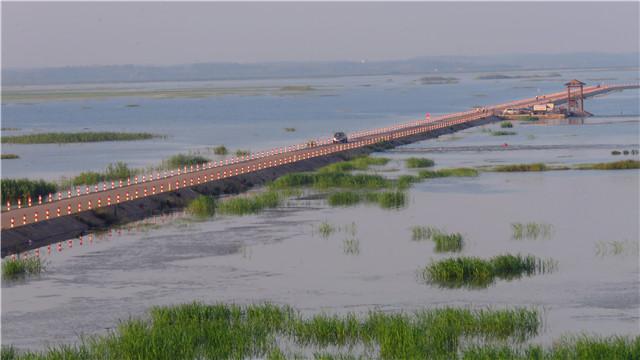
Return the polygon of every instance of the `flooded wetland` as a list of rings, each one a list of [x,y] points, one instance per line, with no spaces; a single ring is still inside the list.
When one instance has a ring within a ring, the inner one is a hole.
[[[640,178],[637,168],[640,130],[639,90],[629,90],[587,100],[586,107],[595,117],[554,122],[512,121],[510,126],[493,123],[380,152],[308,174],[287,175],[269,185],[234,197],[200,201],[189,211],[168,213],[61,243],[61,250],[40,248],[43,272],[16,280],[2,280],[2,343],[19,350],[41,351],[64,344],[81,345],[82,337],[118,333],[98,344],[85,343],[91,354],[130,356],[125,343],[136,331],[165,339],[180,336],[226,339],[202,345],[190,358],[289,358],[296,357],[337,358],[451,358],[452,354],[472,358],[494,358],[498,353],[548,351],[552,345],[558,354],[611,335],[611,349],[630,336],[640,348],[639,219]],[[341,130],[350,131],[421,118],[425,108],[435,114],[465,110],[479,102],[489,104],[554,91],[568,78],[609,77],[620,81],[638,76],[635,71],[561,71],[560,78],[531,79],[518,72],[510,79],[478,80],[475,74],[454,74],[459,81],[433,84],[415,83],[416,76],[360,77],[290,81],[224,82],[220,85],[178,84],[158,90],[147,84],[135,95],[108,88],[80,98],[71,91],[52,95],[15,93],[3,100],[3,126],[19,127],[15,135],[89,127],[91,131],[145,131],[172,136],[135,142],[50,145],[7,144],[2,151],[20,154],[20,159],[2,162],[3,178],[27,177],[54,180],[59,176],[104,169],[112,160],[123,160],[133,167],[146,167],[180,151],[200,154],[212,160],[225,158],[211,149],[216,146],[257,151],[279,144],[295,143]],[[585,165],[623,160],[635,162],[636,169],[608,170]],[[135,318],[154,323],[137,327]],[[204,319],[208,327],[187,320]],[[558,342],[564,335],[579,339]]]

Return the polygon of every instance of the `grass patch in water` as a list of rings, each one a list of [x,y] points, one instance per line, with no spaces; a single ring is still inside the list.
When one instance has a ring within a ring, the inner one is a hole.
[[[208,217],[214,216],[216,209],[216,203],[214,198],[210,196],[200,195],[189,203],[187,207],[187,212],[195,216],[203,218]]]
[[[228,149],[223,145],[219,145],[221,146],[214,147],[213,150],[214,154],[219,155],[227,155],[228,153]]]
[[[510,131],[492,131],[491,134],[493,136],[510,136],[518,134],[516,133],[518,132]]]
[[[138,170],[130,169],[126,163],[122,162],[116,162],[118,163],[108,165],[104,172],[96,172],[90,171],[81,173],[68,181],[63,181],[62,187],[84,185],[91,185],[106,181],[123,180],[134,176],[140,172]]]
[[[525,275],[529,276],[539,273],[545,273],[555,270],[557,263],[551,259],[543,260],[530,255],[525,256],[519,255],[504,254],[493,257],[487,260],[476,257],[459,257],[446,259],[434,262],[426,267],[422,272],[422,276],[425,281],[445,287],[456,288],[462,287],[477,288],[485,288],[492,284],[498,279],[510,279],[519,278]]]
[[[242,215],[255,214],[267,208],[274,208],[278,206],[282,203],[282,197],[277,191],[266,191],[268,192],[259,193],[246,196],[238,196],[218,202],[217,209],[217,213],[228,215]]]
[[[122,141],[145,140],[160,136],[148,133],[102,132],[87,132],[73,133],[51,132],[50,133],[30,134],[24,135],[4,136],[1,138],[2,143],[21,144],[39,144],[72,143],[105,142],[108,141]]]
[[[344,254],[349,255],[358,255],[360,252],[360,241],[354,238],[350,238],[352,239],[345,239],[343,242],[343,250]]]
[[[237,157],[248,156],[252,153],[248,150],[244,150],[240,149],[238,150],[236,150],[235,154]]]
[[[280,349],[282,342],[290,343],[298,349],[327,352],[346,346],[349,351],[335,358],[360,358],[359,349],[380,359],[455,358],[464,353],[466,340],[476,339],[482,342],[503,341],[515,346],[537,335],[542,325],[541,316],[536,309],[519,308],[495,310],[445,307],[441,308],[420,310],[413,313],[389,313],[374,309],[361,317],[352,312],[342,315],[318,314],[306,317],[290,307],[267,304],[241,306],[224,304],[205,305],[198,303],[169,306],[153,307],[145,319],[131,319],[124,321],[107,334],[90,337],[76,345],[61,345],[39,353],[30,352],[20,353],[11,348],[2,347],[2,359],[137,359],[141,360],[196,359],[288,358],[287,349]]]
[[[286,132],[295,132],[296,130],[296,128],[292,127],[285,127],[284,130]]]
[[[396,183],[397,188],[402,190],[403,189],[408,189],[413,184],[421,181],[421,178],[417,176],[411,175],[402,175],[397,178]]]
[[[6,280],[12,280],[27,276],[37,275],[44,271],[44,265],[40,258],[35,257],[23,258],[19,258],[13,259],[8,257],[2,260],[2,278]]]
[[[327,222],[323,222],[319,224],[317,229],[320,234],[323,238],[327,238],[337,230],[334,226]]]
[[[56,183],[48,182],[44,180],[32,180],[24,178],[26,179],[0,179],[1,199],[2,204],[5,204],[7,201],[16,202],[18,198],[22,199],[22,203],[25,204],[29,195],[32,199],[36,199],[39,195],[45,198],[50,193],[55,193],[59,187]]]
[[[424,179],[434,178],[451,177],[473,177],[478,176],[478,172],[476,169],[468,168],[445,168],[447,169],[433,170],[423,170],[418,173],[419,178]]]
[[[338,172],[343,172],[355,170],[367,170],[370,166],[375,165],[384,165],[388,163],[391,159],[379,157],[361,156],[347,161],[339,162],[327,165],[319,169],[318,168],[318,172],[327,173]]]
[[[611,255],[615,256],[620,255],[631,255],[638,256],[639,248],[638,242],[628,241],[600,241],[596,243],[596,255],[601,256],[607,256]]]
[[[459,233],[453,233],[449,234],[438,232],[432,235],[432,239],[435,244],[435,252],[457,252],[461,251],[464,245],[463,236]]]
[[[609,162],[605,163],[583,164],[577,165],[575,168],[579,170],[617,170],[636,169],[640,169],[640,161],[636,160],[620,160],[622,161]]]
[[[434,166],[435,164],[433,160],[426,158],[420,158],[412,157],[405,159],[406,168],[422,168]]]
[[[538,172],[551,170],[548,166],[543,163],[532,163],[530,164],[517,164],[501,165],[493,167],[491,171],[502,172]]]
[[[376,189],[387,188],[391,186],[392,182],[379,175],[361,174],[352,174],[341,172],[320,172],[316,173],[292,173],[281,176],[268,185],[272,189],[284,189],[307,186],[319,189],[337,188],[360,189]]]
[[[336,192],[332,193],[327,197],[327,201],[329,205],[333,207],[342,206],[350,206],[358,204],[362,201],[362,197],[359,193],[351,191],[346,191],[342,192]]]
[[[330,194],[327,199],[329,205],[334,207],[339,206],[352,206],[361,203],[361,202],[374,203],[384,209],[398,209],[404,207],[406,203],[406,195],[401,191],[395,191],[374,192],[364,192],[364,193],[352,191],[335,192]]]
[[[500,125],[501,128],[513,128],[513,124],[509,121],[503,121],[505,122],[501,122]]]
[[[17,159],[20,157],[16,154],[1,154],[0,157],[0,159],[4,160],[13,159]]]
[[[209,162],[209,159],[205,158],[205,157],[193,154],[176,154],[162,161],[162,168],[167,169],[172,169],[181,168],[185,166],[194,166],[198,164],[203,164]]]
[[[433,235],[437,233],[441,233],[441,230],[437,228],[430,226],[415,226],[411,228],[412,232],[412,240],[414,241],[431,240]]]
[[[527,239],[550,238],[553,232],[553,228],[552,224],[531,222],[525,223],[521,223],[517,222],[511,224],[512,232],[512,238],[518,240]]]

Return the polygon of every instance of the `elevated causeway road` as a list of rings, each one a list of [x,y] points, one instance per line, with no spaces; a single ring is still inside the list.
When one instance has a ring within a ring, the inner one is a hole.
[[[450,114],[427,120],[421,120],[349,134],[349,142],[344,144],[333,144],[330,139],[321,139],[308,144],[290,146],[224,161],[211,162],[191,167],[142,175],[128,180],[91,186],[86,186],[36,199],[22,199],[20,204],[4,204],[1,215],[1,230],[4,231],[41,221],[61,217],[159,194],[218,180],[229,178],[261,170],[308,159],[345,151],[382,142],[427,133],[443,128],[463,123],[472,123],[501,113],[504,109],[525,107],[537,104],[566,102],[567,98],[566,90],[555,93],[486,107],[469,111]],[[638,88],[638,84],[621,84],[619,85],[593,86],[584,88],[584,96],[589,97],[608,92],[633,88]]]

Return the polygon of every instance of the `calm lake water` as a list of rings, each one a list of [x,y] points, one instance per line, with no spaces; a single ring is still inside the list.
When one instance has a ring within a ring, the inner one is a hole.
[[[544,314],[544,330],[533,342],[548,344],[565,333],[640,334],[640,296],[638,254],[640,181],[638,171],[566,171],[535,173],[482,173],[478,178],[436,179],[413,185],[406,208],[388,211],[369,205],[332,209],[322,200],[290,200],[286,206],[246,217],[218,217],[198,223],[181,214],[148,220],[136,227],[74,241],[73,246],[47,256],[47,273],[24,282],[2,284],[2,343],[30,349],[42,349],[54,344],[77,342],[79,335],[99,334],[115,327],[120,319],[142,316],[150,306],[196,301],[250,303],[267,301],[297,307],[305,313],[329,312],[404,311],[451,305],[500,308],[518,306],[538,307]],[[45,176],[51,178],[93,167],[100,168],[113,159],[123,159],[136,166],[153,163],[174,152],[223,143],[244,148],[261,149],[285,140],[293,142],[337,128],[351,130],[411,119],[426,111],[441,113],[465,109],[477,103],[488,104],[555,90],[562,80],[532,81],[514,80],[486,81],[472,80],[475,75],[463,75],[459,85],[411,85],[416,76],[300,80],[334,96],[312,95],[280,96],[224,96],[211,99],[122,99],[3,104],[3,127],[68,130],[75,126],[108,129],[172,133],[168,140],[130,143],[51,146],[5,146],[3,151],[28,155],[14,163],[3,161],[3,176]],[[516,136],[493,136],[483,129],[499,129],[497,124],[473,128],[440,138],[411,144],[380,155],[393,159],[387,165],[371,170],[392,177],[416,171],[405,169],[403,159],[413,155],[434,158],[437,167],[476,166],[525,162],[568,164],[628,159],[632,156],[612,156],[610,151],[638,149],[640,129],[637,89],[586,101],[587,110],[599,115],[577,125],[539,125],[515,123]],[[486,289],[445,289],[423,283],[416,274],[432,261],[453,255],[434,252],[432,241],[411,241],[411,226],[431,225],[464,234],[466,244],[461,255],[488,257],[504,253],[530,254],[559,261],[556,272],[508,281],[500,280]],[[512,240],[511,223],[532,221],[549,224],[554,228],[549,239]],[[636,72],[561,72],[564,78],[632,78]],[[325,221],[340,229],[325,239],[316,227]],[[97,156],[110,146],[117,155]],[[345,249],[345,240],[357,245],[357,251]],[[297,127],[296,133],[284,133],[282,127]],[[92,104],[85,117],[78,108]],[[140,108],[123,108],[125,104],[136,102]],[[51,163],[39,158],[48,154]],[[623,248],[614,252],[614,242]],[[28,160],[33,166],[20,165]]]

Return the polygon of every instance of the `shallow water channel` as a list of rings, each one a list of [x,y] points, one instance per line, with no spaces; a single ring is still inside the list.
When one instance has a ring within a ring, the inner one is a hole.
[[[330,208],[323,199],[290,199],[286,206],[245,217],[216,217],[208,221],[195,221],[182,214],[164,216],[105,233],[74,240],[71,249],[65,241],[62,252],[41,250],[47,262],[47,271],[38,277],[15,283],[2,282],[2,343],[35,350],[54,344],[77,342],[80,336],[101,333],[116,326],[119,319],[142,316],[150,306],[198,301],[248,303],[270,302],[291,305],[307,313],[365,312],[373,308],[389,311],[406,311],[451,305],[500,308],[518,306],[536,307],[543,312],[544,331],[531,341],[548,344],[562,334],[585,332],[599,334],[639,334],[640,310],[638,251],[639,179],[637,170],[607,171],[582,171],[573,170],[536,173],[481,173],[479,177],[432,179],[416,184],[409,190],[407,206],[398,210],[385,210],[370,205]],[[472,128],[445,138],[413,144],[379,155],[393,159],[387,165],[369,170],[391,177],[416,171],[405,169],[403,159],[410,156],[430,157],[436,161],[436,167],[480,166],[501,163],[539,162],[569,164],[618,160],[632,156],[611,156],[611,150],[638,149],[639,117],[591,118],[581,125],[539,125],[515,123],[516,136],[493,136],[481,128]],[[423,283],[417,274],[432,261],[456,255],[435,252],[431,241],[411,241],[411,226],[434,226],[463,234],[466,242],[461,255],[488,257],[504,253],[520,253],[558,260],[557,271],[508,281],[500,280],[486,289],[446,289]],[[550,224],[553,230],[547,238],[513,240],[511,222],[534,222]],[[318,225],[325,221],[338,229],[327,238],[318,233]],[[622,250],[613,250],[613,241],[623,245]],[[496,123],[485,128],[499,130]]]

